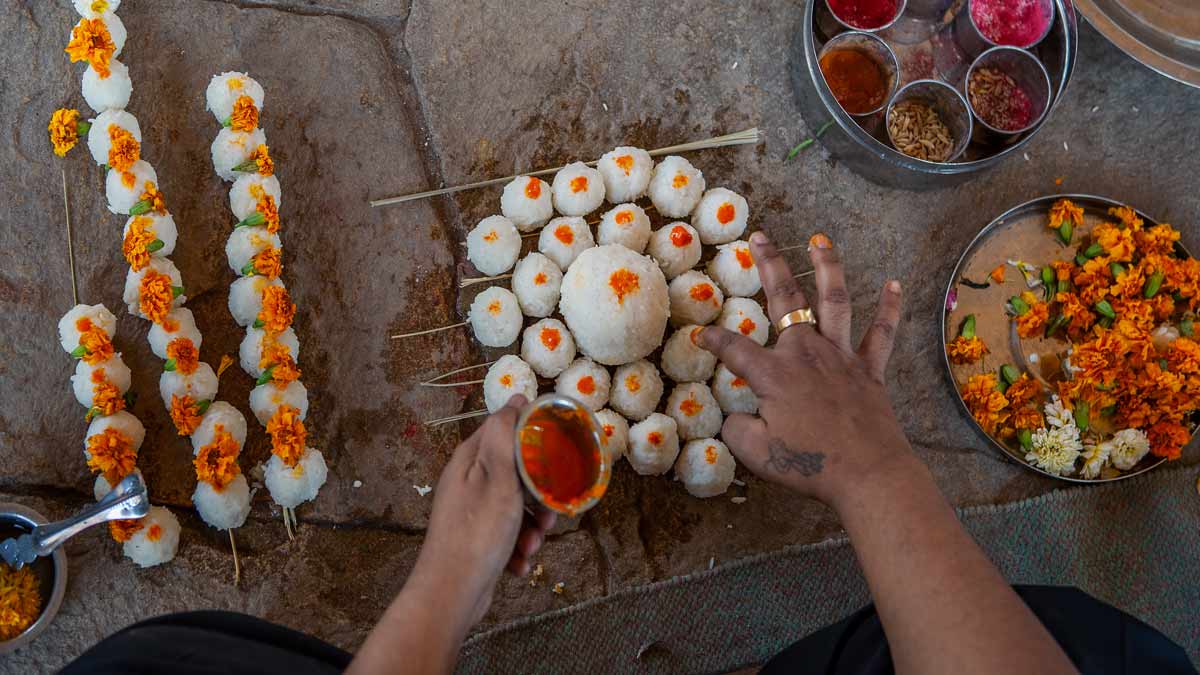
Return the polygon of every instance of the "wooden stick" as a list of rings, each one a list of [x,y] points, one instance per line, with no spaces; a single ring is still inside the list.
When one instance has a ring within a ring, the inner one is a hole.
[[[294,507],[292,507],[287,509],[292,523],[292,527],[294,532],[298,532],[298,522],[296,514]]]
[[[459,368],[436,376],[420,383],[421,385],[434,383],[456,374],[479,368],[486,367],[493,365],[496,361],[490,361],[488,362]]]
[[[485,381],[482,379],[458,382],[438,383],[419,383],[419,386],[441,388],[448,388],[472,385],[481,384]]]
[[[237,549],[235,537],[232,528],[226,531],[228,531],[234,564],[235,576],[234,584],[236,588],[240,582],[240,566],[239,555]]]
[[[555,173],[564,167],[559,166],[505,177],[492,179],[456,186],[426,191],[412,194],[369,201],[370,206],[374,208],[472,189],[505,183],[522,176],[540,176]],[[674,153],[680,153],[706,149],[758,143],[762,139],[757,127],[731,134],[657,149],[649,151],[650,156],[659,156]],[[598,159],[584,163],[590,166],[597,165]]]
[[[289,541],[294,541],[295,537],[292,529],[288,515],[288,508],[283,508],[282,512],[283,518]]]
[[[802,248],[808,248],[808,244],[797,244],[799,245],[785,246],[787,247],[778,248],[776,252],[784,252],[801,249]]]
[[[73,249],[73,235],[70,217],[67,180],[66,181],[65,169],[61,169],[62,181],[62,190],[66,229],[66,233],[73,300],[74,305],[79,305],[78,295],[76,266]]]
[[[464,326],[468,324],[467,320],[462,322],[442,327],[402,334],[392,335],[390,339],[400,339],[434,333]]]
[[[810,276],[815,274],[815,270],[810,270],[794,275],[793,278],[798,279]]]
[[[424,423],[427,426],[432,427],[481,416],[489,414],[486,409],[482,409],[442,418],[428,421]]]
[[[467,278],[459,281],[459,288],[465,288],[476,284],[507,279],[511,278],[514,275],[511,273],[492,276]]]

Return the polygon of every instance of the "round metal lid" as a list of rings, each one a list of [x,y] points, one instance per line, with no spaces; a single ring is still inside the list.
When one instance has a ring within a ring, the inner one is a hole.
[[[1200,4],[1193,0],[1075,0],[1076,7],[1101,34],[1137,61],[1170,78],[1191,86],[1200,87]]]

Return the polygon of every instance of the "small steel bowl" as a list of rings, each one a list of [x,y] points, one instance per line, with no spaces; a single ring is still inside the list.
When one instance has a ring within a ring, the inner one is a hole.
[[[865,55],[880,67],[888,83],[883,97],[878,106],[871,110],[860,113],[852,113],[842,108],[846,113],[859,120],[860,124],[867,124],[866,119],[883,111],[896,91],[899,81],[899,62],[894,52],[885,41],[872,33],[857,31],[851,31],[838,34],[823,46],[818,55],[818,63],[829,53],[840,50],[850,50],[857,51]]]
[[[67,585],[68,571],[66,554],[60,546],[48,558],[40,558],[31,564],[39,579],[39,593],[43,601],[40,615],[24,632],[5,642],[0,642],[0,654],[6,654],[27,645],[45,631],[57,614],[62,603]],[[46,518],[36,511],[26,506],[14,503],[0,503],[0,530],[19,530],[21,534],[27,532],[34,527],[49,522]],[[0,565],[6,564],[0,561]]]
[[[833,8],[830,4],[830,0],[825,0],[826,7],[830,14],[840,25],[849,30],[871,33],[880,32],[891,28],[904,13],[907,5],[907,0],[900,0],[897,5],[897,11],[891,20],[877,27],[871,28],[867,28],[855,26],[842,19]]]
[[[972,9],[977,0],[968,0],[967,5],[955,20],[954,29],[955,40],[962,49],[970,56],[976,56],[992,47],[1003,46],[986,37],[975,22]],[[1012,47],[1022,49],[1033,49],[1044,40],[1053,28],[1056,13],[1053,0],[1040,0],[1039,4],[1045,13],[1049,15],[1049,21],[1044,31],[1035,41],[1027,45],[1012,45]]]
[[[533,413],[541,410],[555,409],[585,416],[591,428],[591,436],[600,454],[600,465],[596,483],[606,487],[611,478],[613,460],[610,452],[602,439],[600,424],[590,409],[571,397],[555,393],[547,393],[538,397],[523,409],[514,430],[514,450],[518,472],[528,494],[545,508],[569,517],[579,516],[597,504],[603,496],[603,490],[569,510],[545,502],[540,489],[534,482],[528,473],[521,450],[522,442],[522,430]]]
[[[935,165],[952,162],[962,154],[970,142],[972,133],[972,116],[966,100],[956,89],[940,81],[932,80],[917,80],[906,85],[898,91],[889,103],[887,109],[887,138],[892,143],[890,127],[892,112],[899,103],[911,100],[916,100],[924,103],[934,110],[950,130],[954,143],[950,156],[943,162],[929,161],[905,155],[912,161]],[[897,147],[896,152],[901,152]]]
[[[966,100],[975,121],[975,141],[981,143],[996,143],[1005,144],[1015,142],[1021,135],[1041,124],[1049,110],[1051,99],[1051,84],[1049,75],[1042,62],[1027,51],[1013,47],[994,47],[980,55],[969,67],[963,85]],[[1017,130],[1005,130],[992,126],[976,111],[970,97],[969,86],[973,75],[979,68],[992,67],[1010,76],[1026,93],[1037,111],[1029,124]]]

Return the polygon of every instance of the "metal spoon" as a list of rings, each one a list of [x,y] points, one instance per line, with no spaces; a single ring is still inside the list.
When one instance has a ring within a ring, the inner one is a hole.
[[[145,484],[139,474],[134,473],[125,478],[97,503],[71,518],[54,523],[34,527],[31,532],[0,542],[0,555],[7,564],[17,570],[32,562],[38,557],[49,555],[71,537],[96,524],[113,520],[141,518],[148,514],[150,505]]]

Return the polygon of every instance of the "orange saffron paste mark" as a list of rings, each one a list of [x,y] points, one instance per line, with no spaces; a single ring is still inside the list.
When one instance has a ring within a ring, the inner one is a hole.
[[[189,395],[182,396],[172,395],[170,415],[179,436],[190,436],[198,427],[202,417],[198,403]]]
[[[656,446],[660,445],[665,441],[664,436],[659,432],[655,431],[651,432],[647,435],[647,441],[652,445]]]
[[[641,386],[639,378],[636,374],[630,374],[625,379],[624,383],[626,388],[630,393],[634,393],[640,390]]]
[[[689,177],[682,173],[677,173],[673,179],[672,184],[673,188],[679,189],[687,186],[689,182]]]
[[[511,374],[505,373],[499,378],[499,382],[502,386],[506,388],[510,388],[513,382],[513,378]]]
[[[594,395],[596,388],[595,379],[591,375],[586,375],[579,379],[576,386],[577,390],[582,394],[586,396]]]
[[[251,132],[257,127],[259,118],[259,112],[251,97],[246,95],[241,95],[235,100],[230,120],[230,126],[234,131],[243,132]]]
[[[199,364],[199,352],[190,338],[176,338],[168,343],[166,350],[168,359],[174,359],[176,370],[185,375],[189,375],[195,372]]]
[[[497,232],[493,229],[491,230],[482,237],[485,242],[493,242],[499,239]]]
[[[539,338],[542,344],[550,351],[555,351],[561,343],[561,334],[559,330],[554,328],[544,328],[540,331]]]
[[[679,225],[675,225],[670,232],[670,238],[674,246],[682,248],[689,245],[693,242],[693,237],[686,227]]]
[[[147,535],[146,536],[149,541],[154,542],[158,541],[163,536],[163,530],[161,526],[153,523],[147,531]]]
[[[716,446],[710,445],[705,448],[705,461],[709,464],[715,464],[718,458],[718,454]]]
[[[702,326],[693,328],[691,332],[689,333],[689,337],[692,343],[697,346],[700,346],[699,337],[703,330]]]
[[[610,275],[609,285],[617,295],[619,304],[623,304],[624,298],[638,291],[640,286],[640,280],[637,274],[625,268],[620,268]]]
[[[734,249],[735,256],[740,265],[744,269],[751,269],[754,265],[754,260],[748,248],[739,247]]]
[[[689,291],[689,296],[693,299],[699,302],[704,302],[713,299],[715,294],[713,287],[707,283],[702,283],[693,286]]]
[[[121,181],[124,187],[131,190],[134,186],[137,178],[135,174],[131,172],[122,172],[121,175]]]
[[[719,223],[723,225],[730,223],[736,217],[736,209],[731,203],[725,202],[717,209],[716,216]]]
[[[87,465],[92,471],[102,475],[111,487],[134,471],[138,452],[133,446],[131,439],[113,427],[108,427],[103,432],[87,437]]]
[[[535,276],[533,280],[535,285],[543,285],[547,283],[548,279],[545,273],[539,272]]]
[[[629,176],[634,165],[634,159],[632,155],[622,155],[615,158],[614,162],[624,172],[625,176]]]
[[[151,255],[146,248],[156,239],[156,233],[152,227],[153,221],[145,216],[135,216],[131,222],[125,236],[122,247],[123,254],[132,269],[136,272],[146,267],[149,263]]]
[[[493,315],[497,315],[501,312],[502,306],[500,300],[493,300],[487,307],[488,312]]]
[[[730,383],[730,388],[739,388],[747,386],[748,382],[744,378],[735,376]]]
[[[120,543],[126,542],[132,539],[133,535],[142,529],[143,525],[140,519],[128,519],[124,520],[115,520],[109,522],[110,534],[114,540]]]
[[[530,177],[524,189],[524,193],[526,197],[532,200],[537,200],[541,194],[541,182],[539,179]]]
[[[569,185],[572,192],[573,193],[585,192],[588,188],[588,178],[585,176],[578,176],[570,180]]]
[[[101,18],[89,19],[84,17],[72,31],[72,38],[64,51],[69,54],[71,62],[87,61],[102,79],[107,79],[111,73],[109,66],[115,50],[115,44],[105,22]]]
[[[603,425],[603,430],[606,438],[611,438],[613,435],[615,430],[613,425],[609,424]]]
[[[221,491],[233,481],[240,472],[237,458],[240,448],[236,440],[220,423],[214,427],[214,437],[212,442],[200,448],[193,462],[198,480],[210,484],[216,491]]]
[[[263,327],[266,332],[278,334],[290,327],[294,318],[296,307],[291,301],[287,289],[281,286],[267,286],[263,292],[262,309],[257,317],[265,323]]]
[[[299,411],[291,406],[281,405],[268,422],[267,430],[272,440],[272,453],[280,457],[286,466],[293,467],[297,465],[304,452],[307,432],[299,416]]]
[[[129,131],[115,124],[110,124],[107,130],[111,144],[108,154],[108,164],[112,169],[122,172],[126,172],[130,170],[135,162],[140,159],[140,144]]]
[[[681,402],[679,406],[680,412],[689,417],[695,416],[703,410],[704,406],[692,397],[690,397]]]
[[[618,212],[615,216],[615,223],[622,226],[627,226],[633,222],[634,218],[632,211],[626,210]]]
[[[756,330],[756,325],[754,321],[747,317],[742,319],[742,320],[738,325],[738,330],[744,335],[748,336]]]
[[[175,297],[170,276],[159,272],[154,269],[149,269],[143,276],[139,285],[139,307],[141,312],[153,322],[157,324],[162,322],[171,308]]]
[[[554,236],[562,243],[569,246],[573,244],[574,238],[574,230],[568,225],[564,224],[558,226],[554,231]]]

